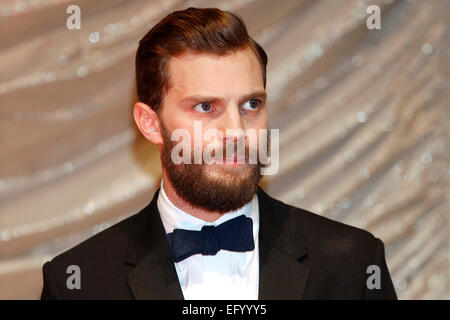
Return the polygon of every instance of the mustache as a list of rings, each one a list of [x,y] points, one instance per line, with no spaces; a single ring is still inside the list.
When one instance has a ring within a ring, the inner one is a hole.
[[[225,157],[227,156],[227,151],[231,156],[238,155],[239,151],[243,152],[246,157],[247,158],[251,150],[252,151],[257,151],[253,149],[252,149],[247,145],[246,144],[244,148],[237,149],[239,148],[239,144],[235,143],[231,144],[227,144],[226,146],[222,147],[221,147],[219,152]],[[216,156],[216,149],[211,150],[211,154],[213,157]],[[206,147],[201,151],[203,151],[208,147]]]

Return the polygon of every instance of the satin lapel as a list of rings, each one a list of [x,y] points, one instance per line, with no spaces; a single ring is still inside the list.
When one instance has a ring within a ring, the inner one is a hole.
[[[170,256],[168,244],[165,235],[165,231],[158,212],[157,205],[158,190],[150,204],[146,207],[137,215],[130,235],[130,239],[127,252],[126,263],[136,266],[128,275],[128,285],[133,294],[136,299],[156,299],[161,300],[168,299],[172,300],[183,299],[183,295],[175,268]]]
[[[299,260],[307,255],[307,251],[302,244],[301,238],[295,225],[294,213],[284,209],[285,207],[278,201],[269,197],[263,190],[259,188],[258,193],[260,222],[259,237],[260,270],[259,277],[259,300],[265,300],[276,299],[291,300],[303,298],[310,271],[308,267],[302,264]]]
[[[155,246],[155,250],[145,256],[141,262],[135,267],[128,277],[128,283],[132,291],[135,298],[139,300],[183,300],[183,295],[174,266],[168,254],[168,248],[161,243]]]
[[[260,251],[259,300],[295,300],[302,299],[303,297],[310,270],[294,258],[275,248],[270,248],[270,244],[260,239]]]

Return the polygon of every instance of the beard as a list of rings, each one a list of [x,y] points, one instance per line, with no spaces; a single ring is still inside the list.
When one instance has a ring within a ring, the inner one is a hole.
[[[178,196],[195,208],[222,214],[237,210],[242,207],[247,203],[251,201],[258,189],[258,184],[261,178],[261,167],[265,166],[257,159],[257,164],[250,164],[246,160],[244,164],[236,166],[229,166],[221,164],[208,164],[203,161],[199,164],[194,163],[194,156],[192,152],[191,163],[187,164],[183,162],[176,164],[172,161],[171,151],[179,142],[171,141],[169,133],[161,122],[161,130],[163,138],[163,145],[161,157],[162,165],[170,181]],[[246,155],[249,155],[249,149],[246,145]],[[268,140],[267,149],[270,142],[269,135]]]

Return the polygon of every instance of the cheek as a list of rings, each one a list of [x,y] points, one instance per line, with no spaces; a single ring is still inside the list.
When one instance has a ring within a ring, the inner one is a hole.
[[[164,119],[164,123],[166,127],[170,132],[176,129],[185,129],[189,131],[191,130],[191,123],[187,122],[185,117],[179,116],[172,114],[165,114],[163,118]],[[193,127],[192,130],[193,132]]]
[[[268,127],[268,117],[267,108],[264,108],[262,111],[261,122],[262,128],[267,129]]]
[[[260,144],[260,140],[262,140],[261,142],[263,146],[267,146],[267,140],[269,137],[270,133],[268,127],[268,120],[267,113],[265,113],[265,115],[258,120],[254,127],[257,133],[257,139],[258,143],[256,149],[259,149]],[[262,133],[260,133],[260,129],[264,129],[261,131],[265,131],[265,135]]]
[[[245,130],[251,129],[256,131],[257,134],[259,134],[259,130],[262,129],[268,129],[268,120],[267,113],[264,113],[266,114],[262,114],[260,117],[253,119],[251,119],[247,121],[245,126]]]
[[[268,127],[268,116],[267,107],[263,107],[260,111],[255,117],[250,117],[246,119],[247,125],[250,128],[252,128],[256,130],[261,129],[267,129]]]

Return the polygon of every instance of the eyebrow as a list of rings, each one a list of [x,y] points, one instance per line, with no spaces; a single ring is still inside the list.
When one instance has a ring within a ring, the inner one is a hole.
[[[184,98],[180,101],[184,104],[184,103],[209,102],[223,102],[224,100],[223,98],[219,97],[208,96],[198,95],[193,95]],[[245,96],[240,97],[239,101],[239,105],[246,101],[253,98],[258,98],[265,102],[267,95],[265,91],[257,91],[252,93],[244,95]]]

